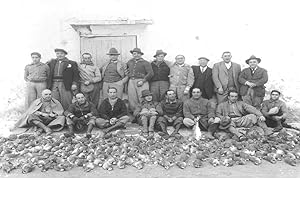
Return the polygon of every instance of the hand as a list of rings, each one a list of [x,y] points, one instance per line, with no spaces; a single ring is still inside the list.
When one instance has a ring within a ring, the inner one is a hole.
[[[74,123],[80,121],[80,118],[79,118],[75,116],[72,118],[72,120]]]
[[[260,116],[259,119],[259,121],[264,122],[266,120],[264,116]]]
[[[44,117],[49,117],[49,114],[41,112],[40,115]]]
[[[251,82],[247,81],[246,81],[245,85],[249,86],[251,88],[256,86],[257,85]]]
[[[171,118],[169,118],[167,119],[169,123],[172,123],[173,121],[173,119]]]
[[[208,121],[209,125],[210,124],[214,123],[214,118],[210,118]]]
[[[272,117],[276,120],[281,120],[282,118],[282,116],[274,116]]]
[[[58,116],[58,115],[54,113],[50,113],[49,116],[53,118],[54,117]]]
[[[72,92],[73,91],[77,90],[77,85],[74,85],[74,83],[71,87]]]
[[[222,87],[218,88],[218,92],[217,90],[218,94],[223,94],[224,92],[223,88]]]
[[[142,81],[138,81],[137,83],[138,88],[139,87],[143,86],[144,82],[145,81],[140,80]]]
[[[90,81],[85,81],[84,83],[85,85],[89,85],[90,83]]]
[[[110,124],[113,125],[116,123],[117,118],[111,118],[110,120]]]
[[[85,120],[85,116],[82,116],[78,119],[82,121]]]

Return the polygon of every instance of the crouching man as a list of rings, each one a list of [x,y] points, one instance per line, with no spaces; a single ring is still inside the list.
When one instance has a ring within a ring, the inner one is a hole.
[[[242,127],[249,128],[255,125],[256,124],[264,130],[265,135],[271,135],[272,131],[267,126],[265,122],[265,118],[261,112],[254,107],[242,101],[238,101],[238,92],[235,90],[229,90],[228,95],[228,101],[222,103],[218,105],[216,113],[217,117],[218,117],[222,120],[219,124],[223,125],[223,120],[227,120],[226,121],[230,118],[231,121],[230,126],[228,129],[231,133],[235,135],[241,140],[245,139],[245,136],[236,129],[238,127]]]
[[[184,117],[183,122],[184,125],[189,128],[194,126],[198,120],[200,130],[204,131],[208,131],[208,137],[212,139],[214,139],[213,135],[216,131],[218,127],[219,122],[217,118],[215,118],[215,112],[209,100],[205,99],[201,97],[202,93],[200,89],[198,88],[193,88],[192,93],[192,97],[184,102],[183,107],[183,113]]]
[[[143,126],[142,127],[143,136],[146,137],[150,136],[151,138],[154,134],[154,127],[158,114],[162,114],[162,111],[157,111],[158,107],[158,102],[154,102],[153,99],[152,93],[148,90],[143,90],[142,93],[142,102],[138,105],[133,114],[137,119],[138,123]]]
[[[124,128],[126,124],[129,120],[130,119],[127,112],[127,108],[126,105],[123,100],[117,97],[118,93],[117,89],[114,87],[109,87],[107,91],[108,95],[107,93],[108,98],[104,99],[100,106],[99,111],[99,116],[101,117],[96,119],[96,125],[101,129],[103,129],[103,133],[106,134],[113,130],[121,128]]]
[[[178,132],[183,123],[183,102],[179,100],[176,99],[176,94],[174,90],[168,90],[165,97],[166,99],[162,101],[159,105],[162,111],[162,116],[159,116],[157,120],[157,124],[163,132],[159,132],[160,135],[166,137],[168,139],[169,135],[167,131],[167,126],[173,125],[174,129],[174,130],[170,136],[174,136],[179,133]]]
[[[59,131],[63,129],[65,122],[65,118],[63,115],[63,108],[59,101],[51,97],[51,91],[47,89],[42,91],[42,97],[35,100],[31,104],[27,111],[22,115],[20,119],[15,125],[15,127],[20,127],[37,126],[37,135],[40,135],[45,130],[46,135],[50,135],[54,131]]]
[[[87,128],[86,137],[89,138],[91,137],[91,132],[95,125],[96,116],[98,116],[98,113],[94,104],[86,100],[85,96],[81,93],[77,93],[75,97],[76,97],[76,102],[71,104],[67,110],[64,113],[66,117],[69,130],[69,132],[64,134],[67,136],[74,136],[74,128],[77,132],[81,132],[85,130],[87,125]]]
[[[287,112],[288,112],[286,104],[281,100],[279,98],[281,94],[278,90],[272,90],[271,92],[271,96],[269,100],[265,100],[262,104],[262,108],[261,111],[262,113],[265,117],[267,126],[275,128],[273,130],[273,132],[279,132],[283,127],[282,123],[283,124],[284,124],[287,116]]]

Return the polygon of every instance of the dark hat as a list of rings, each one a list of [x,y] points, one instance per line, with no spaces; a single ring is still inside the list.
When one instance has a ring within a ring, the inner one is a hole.
[[[273,92],[277,92],[280,96],[281,92],[277,90],[272,90],[271,93],[272,94]]]
[[[148,90],[143,90],[142,93],[142,98],[144,98],[144,97],[152,95],[152,93]]]
[[[228,117],[222,117],[220,123],[219,129],[220,129],[224,130],[229,128],[231,124],[231,118],[227,116]]]
[[[31,56],[36,55],[39,57],[41,57],[41,54],[37,52],[33,52],[32,51]]]
[[[259,64],[261,61],[261,59],[256,57],[257,56],[252,55],[250,58],[245,61],[248,65],[249,63],[249,61],[253,59],[256,59],[258,62]]]
[[[63,49],[57,48],[53,51],[58,52],[64,52],[67,56],[68,53]]]
[[[129,52],[132,54],[134,52],[140,53],[142,56],[144,54],[141,50],[140,48],[135,48]]]
[[[199,57],[198,60],[202,59],[206,59],[204,60],[210,61],[208,58],[204,57]]]
[[[109,53],[108,51],[107,55],[120,55],[120,54],[116,48],[110,48]]]
[[[152,57],[155,57],[161,54],[165,54],[163,55],[165,56],[168,54],[162,50],[157,50],[155,55]]]

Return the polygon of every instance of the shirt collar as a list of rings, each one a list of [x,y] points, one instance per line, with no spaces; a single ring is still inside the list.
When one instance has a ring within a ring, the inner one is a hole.
[[[207,68],[207,66],[204,67],[200,66],[200,70],[203,71],[201,70],[205,71]]]
[[[250,68],[252,71],[253,69],[253,72],[257,70],[258,66],[257,65],[254,69]]]
[[[228,63],[224,62],[226,67],[227,67],[228,70],[231,66],[233,64],[230,62]]]
[[[177,103],[177,102],[176,98],[172,103],[169,99],[166,99],[166,103],[173,104],[173,103]]]
[[[32,63],[30,65],[40,66],[42,63],[40,62],[36,64]]]

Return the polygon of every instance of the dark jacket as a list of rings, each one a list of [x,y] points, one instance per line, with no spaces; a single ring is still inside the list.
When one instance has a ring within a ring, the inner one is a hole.
[[[154,62],[151,62],[152,69],[154,74],[150,81],[150,82],[159,81],[169,81],[170,68],[169,67],[164,61],[162,62],[158,65],[157,66],[156,61],[152,61]]]
[[[207,120],[210,118],[214,118],[215,116],[215,112],[209,101],[210,100],[208,100],[201,97],[198,100],[191,98],[185,101],[183,105],[183,114],[185,118],[188,118],[193,119],[198,116],[202,117],[199,119],[203,119]]]
[[[98,112],[94,104],[90,102],[86,101],[86,103],[82,105],[79,105],[78,102],[76,102],[70,105],[69,107],[64,113],[65,116],[76,115],[74,116],[78,117],[78,118],[90,113],[95,117],[98,116]]]
[[[122,100],[118,98],[113,108],[112,107],[110,103],[108,98],[104,99],[100,106],[99,111],[99,116],[104,119],[119,118],[123,116],[127,115],[127,109],[126,105],[123,100]]]
[[[189,91],[191,92],[193,88],[200,88],[202,92],[202,97],[206,99],[211,99],[214,93],[214,85],[212,77],[212,69],[208,67],[207,68],[204,73],[204,79],[203,83],[201,80],[202,80],[200,76],[201,74],[200,70],[200,66],[192,66],[192,67],[194,74],[194,79],[195,77],[194,83],[191,90]]]
[[[159,108],[159,104],[158,102],[150,101],[152,102],[148,102],[145,100],[141,100],[143,101],[139,104],[138,105],[133,113],[134,118],[135,117],[139,117],[140,116],[140,112],[144,109],[148,109],[148,110],[152,109],[156,109],[156,113],[157,111],[158,115],[162,115],[162,111],[160,106]]]
[[[66,57],[66,59],[62,61],[63,65],[63,73],[62,71],[64,85],[67,91],[70,91],[71,89],[72,84],[76,84],[78,87],[79,77],[79,73],[78,66],[76,62],[68,59]],[[53,59],[48,62],[47,63],[47,64],[50,68],[50,75],[47,84],[48,88],[51,89],[53,82],[54,69],[57,62],[57,59]]]
[[[148,81],[152,78],[153,74],[153,71],[150,63],[142,58],[138,59],[140,60],[135,60],[134,58],[127,62],[128,74],[129,78],[145,79],[143,80]]]
[[[166,115],[170,117],[176,116],[177,118],[179,117],[183,117],[183,102],[177,99],[175,103],[171,103],[167,100],[162,100],[158,106],[162,112],[161,116]]]
[[[240,90],[240,94],[241,96],[245,96],[247,93],[249,86],[245,85],[245,82],[248,81],[256,84],[255,88],[254,86],[253,88],[255,97],[256,96],[261,97],[265,96],[265,88],[264,84],[266,84],[268,80],[268,77],[267,70],[266,70],[262,68],[258,67],[252,76],[251,71],[251,69],[250,68],[246,68],[240,73],[239,77],[239,81],[241,85]]]

